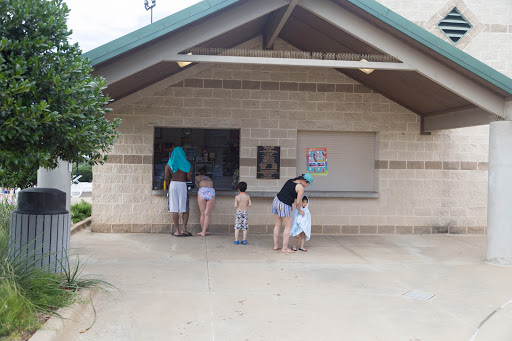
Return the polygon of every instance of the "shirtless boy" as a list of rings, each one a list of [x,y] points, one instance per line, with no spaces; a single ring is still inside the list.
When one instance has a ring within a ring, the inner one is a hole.
[[[239,194],[235,198],[234,206],[237,208],[235,224],[235,239],[234,244],[236,245],[240,244],[239,240],[239,232],[241,228],[243,232],[243,239],[241,243],[246,246],[247,242],[248,220],[248,207],[251,207],[251,199],[249,195],[245,193],[247,186],[247,182],[240,182],[238,185]]]

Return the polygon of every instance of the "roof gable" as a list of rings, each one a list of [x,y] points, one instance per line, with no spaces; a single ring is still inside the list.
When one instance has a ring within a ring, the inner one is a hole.
[[[512,96],[512,80],[508,77],[448,43],[387,8],[376,1],[352,0],[334,0],[342,6],[352,6],[370,15],[378,21],[391,27],[428,49],[432,52],[441,56],[458,65],[478,77],[488,82]],[[121,56],[125,53],[157,40],[162,37],[204,19],[208,16],[218,14],[234,4],[257,0],[204,0],[192,6],[112,41],[84,54],[86,58],[90,57],[93,67]]]

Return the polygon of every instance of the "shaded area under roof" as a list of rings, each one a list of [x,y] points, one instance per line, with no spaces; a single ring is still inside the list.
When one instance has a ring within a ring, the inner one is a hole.
[[[468,82],[474,82],[494,92],[504,98],[512,96],[512,80],[506,76],[484,64],[433,35],[374,1],[346,0],[334,0],[337,5],[354,14],[383,31],[390,34],[467,78]],[[337,69],[337,70],[403,106],[424,117],[452,109],[476,106],[453,92],[417,72],[375,70],[371,75],[366,75],[356,69]],[[102,69],[143,48],[151,49],[151,45],[169,38],[178,33],[199,25],[216,15],[229,12],[235,6],[239,6],[251,0],[211,1],[198,7],[190,8],[191,12],[175,14],[124,37],[85,54],[86,57],[94,57],[95,75],[102,75]],[[355,36],[342,30],[311,12],[301,7],[299,2],[279,34],[279,38],[301,50],[315,52],[378,54],[384,53]],[[135,92],[182,71],[176,63],[162,61],[114,83],[110,84],[106,92],[114,99],[121,99]],[[247,22],[243,25],[197,45],[203,47],[232,48],[263,34],[272,14]],[[140,38],[135,40],[134,35]]]

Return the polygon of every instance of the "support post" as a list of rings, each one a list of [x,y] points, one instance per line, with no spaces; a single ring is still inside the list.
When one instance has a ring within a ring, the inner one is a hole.
[[[490,123],[489,146],[488,191],[487,244],[487,250],[486,261],[490,264],[512,266],[512,209],[511,209],[512,197],[512,121],[499,121]]]
[[[70,197],[71,189],[71,171],[69,166],[69,162],[61,160],[60,159],[58,167],[52,170],[47,169],[43,168],[39,168],[37,172],[37,186],[40,188],[52,188],[60,190],[66,193],[66,209],[70,212],[71,195]]]

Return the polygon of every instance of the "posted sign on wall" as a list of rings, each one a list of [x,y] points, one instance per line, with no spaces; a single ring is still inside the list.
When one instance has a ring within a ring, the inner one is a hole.
[[[257,146],[257,179],[280,179],[280,146]]]
[[[327,148],[306,148],[307,153],[306,157],[307,163],[307,172],[313,175],[328,175],[327,158]]]

